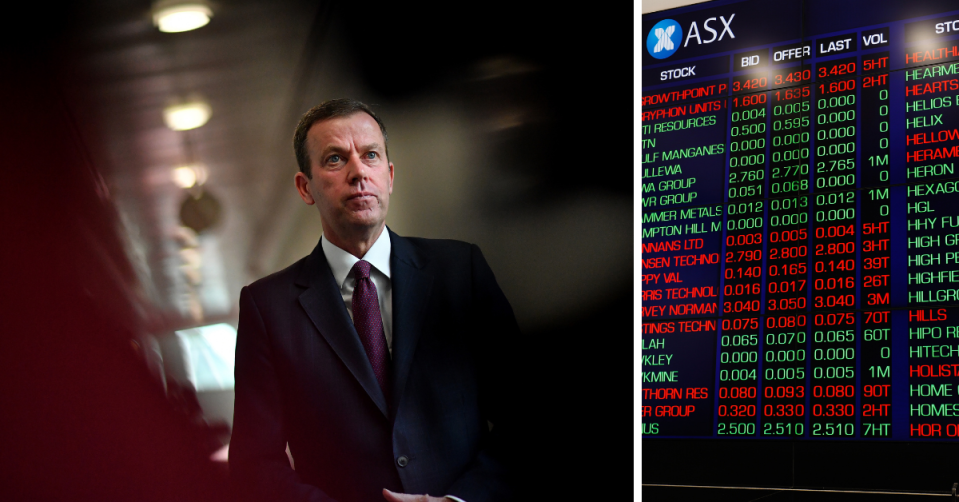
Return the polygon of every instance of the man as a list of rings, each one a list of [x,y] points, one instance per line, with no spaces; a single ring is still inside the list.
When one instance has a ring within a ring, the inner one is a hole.
[[[236,356],[236,389],[234,425],[230,454],[231,474],[242,494],[258,499],[309,501],[420,501],[448,499],[475,502],[508,499],[512,491],[507,470],[511,425],[506,395],[512,384],[510,370],[518,329],[511,309],[477,246],[460,242],[400,237],[385,227],[395,168],[388,158],[386,127],[367,106],[354,100],[342,99],[319,104],[303,116],[294,135],[294,148],[300,170],[295,176],[296,190],[305,203],[318,207],[324,234],[311,255],[242,289]],[[288,444],[295,470],[284,453]]]

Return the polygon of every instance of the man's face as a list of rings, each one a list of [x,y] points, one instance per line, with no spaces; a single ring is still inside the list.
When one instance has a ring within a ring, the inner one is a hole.
[[[311,164],[312,180],[298,174],[297,186],[305,202],[316,204],[320,212],[325,232],[332,232],[343,240],[372,231],[378,234],[386,219],[393,180],[393,166],[386,157],[385,140],[376,121],[366,113],[360,112],[348,116],[325,120],[314,124],[308,132],[306,142]]]

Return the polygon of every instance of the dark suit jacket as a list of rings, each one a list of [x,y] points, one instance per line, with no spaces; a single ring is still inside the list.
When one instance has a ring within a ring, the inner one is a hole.
[[[231,476],[242,494],[268,500],[327,501],[382,501],[381,489],[438,496],[455,495],[469,502],[508,499],[511,492],[507,469],[511,428],[506,396],[511,386],[511,360],[519,333],[513,312],[477,246],[461,242],[400,237],[390,231],[393,304],[392,402],[386,403],[319,243],[311,255],[242,289],[235,369],[236,392],[233,434],[230,447]],[[293,472],[284,452],[288,442],[296,466]],[[490,433],[487,420],[495,425]]]

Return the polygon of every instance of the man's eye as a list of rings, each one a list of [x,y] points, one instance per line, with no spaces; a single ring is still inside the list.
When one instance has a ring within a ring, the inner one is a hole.
[[[335,163],[340,161],[340,156],[338,155],[333,155],[328,158],[328,162]]]
[[[367,155],[368,159],[374,159],[377,157],[377,153],[375,152],[368,152]]]

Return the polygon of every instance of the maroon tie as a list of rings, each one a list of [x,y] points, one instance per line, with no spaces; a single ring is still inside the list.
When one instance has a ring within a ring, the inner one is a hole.
[[[354,275],[355,283],[352,299],[352,308],[354,325],[366,352],[377,380],[388,402],[389,402],[388,369],[389,357],[376,289],[370,277],[371,263],[360,259],[353,267],[352,271]]]

